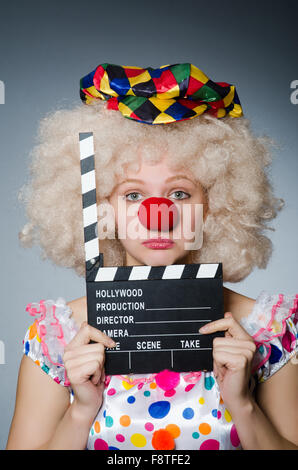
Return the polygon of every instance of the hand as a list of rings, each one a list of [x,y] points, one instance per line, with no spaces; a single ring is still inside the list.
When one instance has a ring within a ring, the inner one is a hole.
[[[98,411],[102,403],[102,397],[104,388],[105,374],[104,370],[105,354],[105,346],[110,348],[116,346],[115,342],[101,331],[87,324],[87,322],[83,322],[78,332],[72,340],[66,347],[64,353],[63,360],[67,375],[74,393],[74,402],[79,410],[85,415],[94,417]],[[95,344],[89,344],[90,340],[95,341]]]
[[[256,346],[253,339],[232,316],[231,312],[226,312],[223,319],[217,320],[209,323],[199,330],[202,333],[213,333],[217,331],[225,331],[225,337],[216,337],[213,341],[213,371],[217,381],[220,390],[221,396],[227,408],[231,411],[237,407],[245,405],[251,398],[248,385],[251,374],[252,359],[256,350]]]

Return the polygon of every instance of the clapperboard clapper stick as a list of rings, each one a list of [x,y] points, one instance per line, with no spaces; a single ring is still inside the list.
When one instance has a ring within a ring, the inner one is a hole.
[[[84,234],[86,270],[86,284],[88,323],[104,332],[116,342],[116,348],[106,349],[105,372],[110,375],[135,373],[153,373],[168,369],[179,372],[209,370],[213,369],[212,346],[214,336],[224,336],[223,331],[208,335],[198,334],[198,329],[206,323],[223,317],[223,291],[222,264],[218,263],[154,266],[104,267],[103,254],[99,252],[99,239],[97,233],[97,215],[93,133],[79,133]]]

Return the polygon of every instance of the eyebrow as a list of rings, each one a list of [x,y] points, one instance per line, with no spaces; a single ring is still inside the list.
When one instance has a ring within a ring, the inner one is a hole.
[[[185,175],[176,175],[169,178],[165,181],[167,183],[173,181],[173,180],[186,179],[192,183],[195,184],[190,178]],[[127,179],[119,183],[117,186],[119,186],[126,183],[132,182],[136,183],[140,183],[143,184],[144,182],[143,180],[131,178],[132,179]]]

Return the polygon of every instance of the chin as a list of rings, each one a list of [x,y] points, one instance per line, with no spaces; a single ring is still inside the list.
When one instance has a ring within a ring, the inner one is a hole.
[[[185,254],[180,254],[174,253],[169,250],[151,250],[153,251],[147,254],[147,255],[143,257],[143,261],[145,265],[152,266],[159,266],[176,264],[177,263],[179,259],[183,259],[185,256]]]

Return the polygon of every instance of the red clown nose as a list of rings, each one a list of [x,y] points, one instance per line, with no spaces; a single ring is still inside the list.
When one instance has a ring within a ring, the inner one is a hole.
[[[139,208],[138,215],[140,221],[143,226],[150,230],[167,231],[172,230],[178,221],[178,210],[175,204],[167,198],[152,197],[147,199],[142,202]]]

